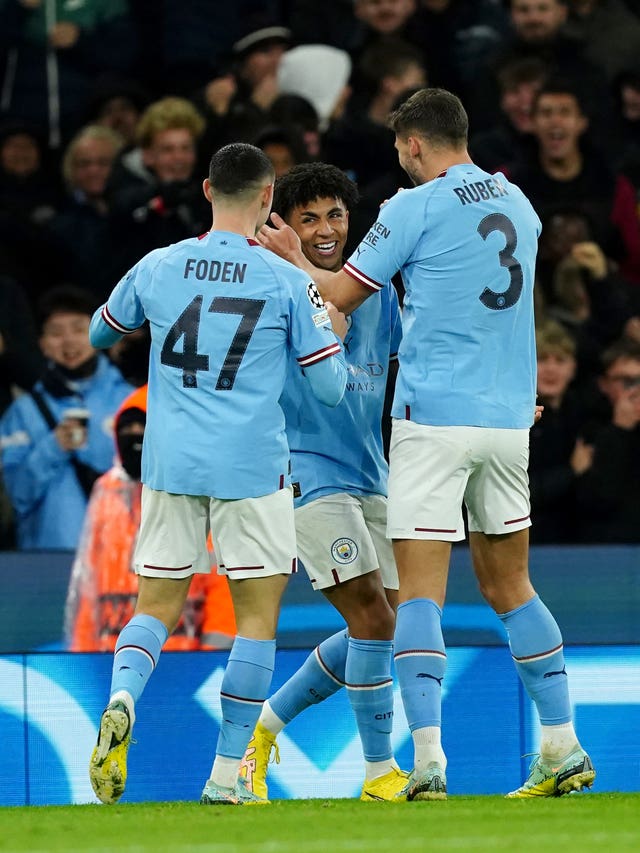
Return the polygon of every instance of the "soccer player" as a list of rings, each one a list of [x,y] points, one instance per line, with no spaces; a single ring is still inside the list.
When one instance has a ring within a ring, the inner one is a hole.
[[[468,118],[458,97],[436,87],[415,93],[390,115],[399,161],[416,186],[392,197],[343,269],[337,273],[317,272],[323,295],[350,313],[372,293],[378,293],[399,269],[406,288],[390,451],[388,534],[393,540],[400,585],[393,653],[405,710],[414,740],[414,768],[406,789],[407,800],[446,798],[446,760],[441,743],[441,687],[447,663],[441,624],[452,541],[464,539],[462,501],[467,506],[471,555],[481,591],[506,628],[516,668],[542,722],[540,752],[525,783],[509,797],[557,796],[592,784],[596,774],[574,731],[560,629],[530,583],[528,565],[529,498],[527,472],[529,431],[535,399],[536,362],[533,314],[534,269],[540,222],[526,196],[500,174],[492,176],[472,164],[467,151]],[[294,232],[274,216],[282,234],[261,228],[260,242],[283,253],[303,268],[310,269]]]
[[[393,686],[391,674],[392,641],[398,580],[390,542],[386,537],[386,492],[387,466],[383,453],[381,421],[390,360],[395,360],[401,336],[400,316],[396,291],[391,285],[351,314],[344,346],[349,378],[344,398],[336,408],[329,411],[314,399],[297,364],[293,365],[281,399],[291,454],[298,553],[314,588],[321,591],[345,619],[348,627],[325,640],[315,649],[297,673],[265,703],[242,765],[249,788],[267,798],[266,771],[277,734],[299,713],[345,686],[355,715],[365,758],[365,781],[361,797],[365,800],[392,800],[406,784],[407,777],[394,761],[391,743],[393,712]],[[298,165],[276,182],[274,208],[299,235],[304,255],[321,269],[333,271],[341,269],[350,211],[357,203],[357,187],[338,167],[320,163]]]
[[[238,628],[221,687],[222,722],[212,771],[201,796],[202,804],[244,804],[261,800],[238,779],[238,769],[272,679],[279,602],[290,573],[296,569],[296,548],[288,449],[279,399],[286,381],[289,356],[295,357],[316,397],[328,406],[336,406],[344,394],[346,368],[330,314],[342,336],[346,330],[344,317],[325,305],[307,275],[261,248],[253,237],[268,215],[272,203],[274,174],[269,159],[256,147],[241,143],[224,146],[212,158],[203,190],[214,211],[211,232],[148,253],[117,285],[106,304],[94,315],[89,332],[94,345],[104,347],[149,320],[152,335],[147,419],[142,462],[142,519],[133,565],[140,577],[136,613],[117,638],[109,703],[102,716],[98,741],[90,760],[90,778],[98,799],[110,804],[123,794],[136,704],[158,660],[162,646],[178,621],[193,574],[210,571],[206,540],[210,528],[219,566],[228,575]]]

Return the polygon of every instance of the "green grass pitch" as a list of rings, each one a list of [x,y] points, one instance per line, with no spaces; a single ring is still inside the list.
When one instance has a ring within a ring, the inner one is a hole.
[[[535,800],[506,800],[498,796],[452,797],[445,802],[399,803],[363,803],[357,800],[277,800],[269,806],[233,807],[206,807],[186,802],[46,807],[0,808],[0,851],[35,853],[90,851],[94,853],[206,853],[238,853],[243,850],[264,853],[400,853],[407,851],[536,851],[579,850],[640,851],[640,794],[607,794],[586,793],[553,799]]]

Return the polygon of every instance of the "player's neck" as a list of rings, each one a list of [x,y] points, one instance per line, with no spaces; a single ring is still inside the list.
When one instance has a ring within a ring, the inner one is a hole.
[[[465,148],[460,150],[448,150],[439,152],[437,156],[434,155],[428,162],[424,164],[423,175],[425,183],[434,179],[454,166],[465,164],[469,164],[473,162]]]
[[[222,209],[218,208],[214,213],[213,221],[211,231],[222,231],[232,233],[251,238],[255,237],[258,219],[255,211],[245,209],[241,210],[229,209]]]

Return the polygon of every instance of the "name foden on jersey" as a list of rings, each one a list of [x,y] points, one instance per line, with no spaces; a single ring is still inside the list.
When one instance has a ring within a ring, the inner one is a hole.
[[[508,195],[508,191],[496,176],[485,179],[484,181],[468,182],[464,181],[462,186],[454,187],[453,191],[463,205]]]
[[[229,261],[220,262],[215,260],[188,258],[185,263],[184,278],[194,277],[198,280],[203,281],[219,281],[231,283],[243,283],[245,276],[247,267],[247,263],[240,263]]]

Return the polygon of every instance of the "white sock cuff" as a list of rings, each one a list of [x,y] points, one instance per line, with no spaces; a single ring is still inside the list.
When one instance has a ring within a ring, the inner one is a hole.
[[[576,749],[579,744],[572,721],[566,723],[555,725],[541,725],[541,729],[540,752],[544,759],[557,760],[563,759]]]
[[[393,769],[399,770],[399,766],[393,757],[389,759],[373,762],[365,760],[365,778],[367,782],[371,781],[387,774]]]
[[[427,726],[413,731],[412,735],[414,743],[414,770],[418,773],[425,771],[429,765],[435,762],[445,771],[447,764],[446,757],[441,745],[441,728],[437,726]]]
[[[268,731],[277,736],[285,727],[286,723],[279,718],[272,709],[267,699],[263,704],[259,719],[259,721]]]
[[[216,755],[212,768],[210,779],[218,785],[227,788],[234,788],[236,784],[241,761],[241,759]]]
[[[428,726],[426,727],[418,728],[412,732],[413,739],[415,746],[430,746],[432,745],[441,746],[441,728],[437,726]]]
[[[109,703],[116,701],[120,701],[125,704],[129,713],[131,728],[135,721],[135,704],[133,698],[129,692],[124,690],[118,690],[110,696]]]

